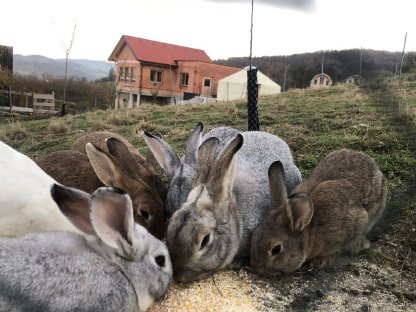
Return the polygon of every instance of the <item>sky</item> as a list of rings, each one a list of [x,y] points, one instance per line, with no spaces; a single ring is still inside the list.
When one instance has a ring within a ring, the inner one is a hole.
[[[12,46],[15,54],[30,55],[35,54],[53,58],[65,58],[73,34],[74,40],[68,58],[106,61],[122,35],[127,35],[200,49],[204,50],[213,60],[249,56],[250,49],[251,0],[74,0],[70,1],[52,0],[12,0],[2,5],[0,11],[0,45]],[[407,35],[406,51],[416,51],[416,0],[254,0],[252,53],[253,57],[283,55],[330,50],[355,49],[368,49],[392,51],[402,51],[406,31]]]

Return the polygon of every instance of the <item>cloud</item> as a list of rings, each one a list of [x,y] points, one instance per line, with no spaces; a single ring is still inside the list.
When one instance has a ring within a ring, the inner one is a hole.
[[[310,11],[314,9],[315,7],[315,0],[254,0],[254,4],[263,4],[278,7],[284,8],[288,8],[303,11]],[[204,0],[206,1],[220,3],[233,3],[231,2],[240,3],[251,3],[251,0]]]

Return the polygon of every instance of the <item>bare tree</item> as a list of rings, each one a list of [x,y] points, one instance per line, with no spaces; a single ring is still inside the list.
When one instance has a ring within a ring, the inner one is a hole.
[[[76,28],[76,24],[75,22],[74,26],[70,42],[68,47],[65,47],[64,50],[66,55],[65,64],[65,72],[64,83],[63,102],[61,111],[61,115],[64,116],[66,113],[66,95],[67,83],[68,63],[69,54],[70,54],[73,44],[75,36]]]

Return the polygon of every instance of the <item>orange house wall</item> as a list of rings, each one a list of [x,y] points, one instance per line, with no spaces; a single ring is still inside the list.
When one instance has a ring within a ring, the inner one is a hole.
[[[129,47],[125,45],[117,56],[116,77],[118,81],[117,88],[137,93],[141,90],[141,94],[150,95],[155,91],[161,96],[182,96],[184,92],[189,93],[201,94],[203,79],[206,77],[212,78],[213,82],[212,95],[216,97],[219,80],[241,70],[240,69],[211,63],[207,63],[195,61],[179,61],[177,66],[173,66],[142,63],[137,61],[133,53]],[[136,82],[124,82],[118,80],[120,67],[130,67],[135,69]],[[150,81],[150,74],[151,70],[163,71],[162,83],[154,83]],[[188,86],[180,86],[180,73],[189,73]]]

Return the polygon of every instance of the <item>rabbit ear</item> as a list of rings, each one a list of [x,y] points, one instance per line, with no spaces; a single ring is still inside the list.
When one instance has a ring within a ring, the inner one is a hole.
[[[124,143],[120,140],[116,138],[107,138],[106,141],[107,147],[111,156],[115,158],[121,166],[119,167],[126,173],[131,172],[138,173],[138,176],[144,176],[145,174],[144,172],[148,170],[144,164],[146,161],[142,155],[131,145],[130,148]]]
[[[177,169],[181,164],[180,160],[178,156],[171,146],[161,139],[145,131],[142,131],[142,135],[148,147],[151,151],[159,164],[165,171],[169,181],[173,178],[174,174]]]
[[[121,190],[107,187],[102,187],[93,193],[91,197],[90,214],[91,223],[97,235],[104,243],[113,248],[123,257],[129,258],[132,256],[133,244],[134,221],[133,214],[132,203],[128,194]]]
[[[51,195],[53,199],[57,204],[62,213],[80,230],[85,233],[90,235],[94,235],[95,233],[89,218],[89,200],[90,196],[89,194],[77,189],[63,186],[58,184],[53,184],[51,191]]]
[[[86,143],[86,149],[87,155],[94,170],[98,177],[105,185],[113,187],[120,184],[122,170],[120,165],[116,159],[99,148],[91,143]]]
[[[286,214],[288,221],[289,225],[289,229],[293,232],[301,232],[310,222],[313,216],[314,212],[314,208],[312,203],[308,197],[305,193],[297,193],[299,194],[292,195],[289,201],[289,205],[286,206]]]
[[[230,141],[221,151],[213,166],[207,183],[208,189],[213,190],[212,194],[217,198],[223,198],[228,196],[228,192],[232,189],[234,181],[236,169],[236,155],[239,150],[243,145],[244,139],[242,135],[238,134],[235,138]]]
[[[285,184],[285,178],[283,164],[279,161],[275,161],[270,165],[268,173],[269,181],[270,198],[271,198],[270,206],[270,210],[279,210],[284,207],[287,200],[287,192]]]
[[[151,165],[155,169],[161,168],[151,149],[149,147],[146,154],[146,159],[147,163]],[[162,138],[161,134],[159,133],[158,133],[153,134],[157,137]]]
[[[193,131],[187,142],[184,159],[184,163],[188,165],[193,168],[197,168],[198,158],[198,149],[202,141],[202,134],[204,126],[202,122],[199,122]]]
[[[194,177],[193,186],[194,187],[202,183],[206,183],[211,169],[215,160],[215,156],[217,147],[219,143],[219,139],[215,137],[211,137],[202,143],[198,150],[198,157],[199,161],[196,172]]]

